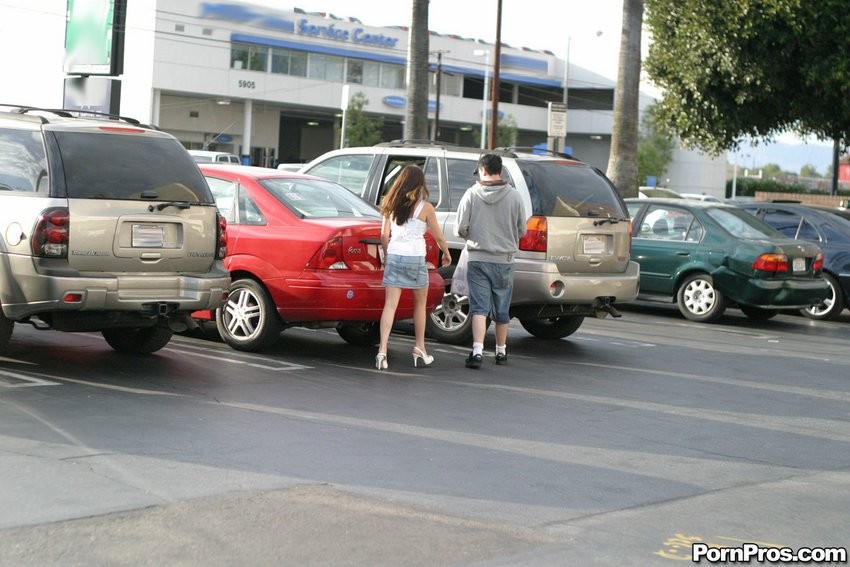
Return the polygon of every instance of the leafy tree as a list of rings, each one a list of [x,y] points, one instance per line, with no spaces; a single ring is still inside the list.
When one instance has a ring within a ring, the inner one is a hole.
[[[363,92],[357,92],[351,97],[346,114],[346,126],[345,130],[346,138],[346,146],[352,147],[363,146],[370,146],[380,142],[382,138],[383,118],[373,118],[366,115],[363,109],[369,102],[367,98]]]
[[[850,133],[850,13],[846,0],[646,0],[646,21],[653,39],[644,65],[649,77],[664,93],[658,112],[686,147],[697,147],[713,154],[737,148],[743,137],[766,141],[783,132],[811,134],[820,139],[847,140]]]
[[[512,115],[508,115],[502,118],[498,118],[497,134],[496,147],[504,147],[515,146],[517,137],[518,130],[516,122]],[[481,132],[478,130],[471,133],[476,146],[480,145],[481,139]]]
[[[801,167],[800,173],[800,177],[804,177],[817,178],[822,177],[820,173],[819,173],[814,165],[806,164]]]
[[[615,95],[611,147],[607,170],[607,174],[623,197],[637,197],[639,184],[638,179],[637,153],[639,122],[639,92],[641,61],[641,32],[644,8],[644,0],[623,0],[623,22],[618,67],[618,77]]]
[[[639,184],[644,184],[648,176],[654,176],[658,178],[664,177],[676,146],[675,142],[668,134],[658,127],[658,123],[653,113],[654,104],[644,112],[638,137],[637,156],[637,171]]]
[[[779,165],[774,163],[769,163],[761,168],[762,172],[762,178],[767,179],[773,179],[779,177],[785,173]],[[751,175],[756,172],[750,172]]]

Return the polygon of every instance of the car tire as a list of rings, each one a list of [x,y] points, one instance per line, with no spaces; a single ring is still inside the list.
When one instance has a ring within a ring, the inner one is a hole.
[[[269,347],[277,341],[283,328],[279,315],[266,289],[254,279],[245,278],[233,281],[227,298],[222,306],[216,310],[216,323],[219,334],[224,342],[236,350],[253,352]]]
[[[740,305],[739,308],[748,318],[757,321],[763,321],[768,320],[776,316],[780,311],[776,309],[768,309],[746,305]]]
[[[830,288],[831,295],[820,304],[811,306],[800,310],[800,313],[806,317],[815,320],[837,320],[841,315],[846,305],[846,299],[839,283],[835,277],[828,273],[824,272],[823,277],[827,282]]]
[[[336,329],[340,337],[348,343],[354,346],[367,347],[371,347],[379,344],[380,340],[380,324],[377,322],[363,322],[361,323],[347,323],[339,325]]]
[[[709,274],[698,273],[687,276],[679,287],[676,295],[678,308],[684,317],[690,320],[698,322],[711,322],[719,318],[726,310],[726,299],[722,292],[716,289],[713,283],[713,279]]]
[[[426,320],[426,332],[430,338],[442,343],[458,345],[469,344],[472,340],[472,318],[469,314],[469,304],[467,296],[461,296],[451,293],[451,283],[454,272],[456,266],[449,266],[439,270],[445,282],[445,291],[441,302],[428,316]]]
[[[10,340],[14,326],[14,321],[6,318],[2,311],[2,307],[0,307],[0,350],[4,349]]]
[[[544,319],[530,319],[520,320],[522,327],[529,333],[538,338],[549,340],[555,340],[563,338],[572,334],[580,327],[584,319],[584,316],[572,315],[574,316],[563,316]]]
[[[156,326],[139,328],[123,328],[105,329],[101,333],[108,344],[117,352],[128,354],[148,354],[158,351],[167,345],[173,335],[173,331],[166,327]]]

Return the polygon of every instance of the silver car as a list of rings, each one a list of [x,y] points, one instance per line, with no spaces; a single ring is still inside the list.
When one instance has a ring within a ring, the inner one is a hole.
[[[16,322],[63,331],[100,331],[112,347],[120,352],[151,353],[165,346],[174,332],[193,326],[192,311],[219,308],[231,280],[221,261],[226,253],[226,225],[195,162],[173,136],[128,119],[80,117],[71,112],[0,106],[0,309],[0,350],[7,344]]]
[[[518,190],[525,204],[528,220],[528,232],[515,259],[515,278],[511,312],[529,333],[540,338],[559,339],[575,332],[586,316],[618,315],[615,304],[632,301],[637,295],[639,284],[639,265],[630,260],[630,225],[625,205],[611,182],[597,169],[566,155],[534,153],[529,149],[500,149],[504,178]],[[397,141],[369,147],[347,148],[328,152],[304,166],[301,172],[331,179],[378,206],[399,172],[409,163],[423,168],[433,203],[452,251],[453,265],[441,271],[447,285],[442,304],[428,317],[428,334],[441,342],[463,345],[471,340],[471,319],[468,315],[468,300],[450,293],[451,277],[463,243],[454,236],[457,206],[465,191],[475,182],[476,166],[482,150],[440,144]]]

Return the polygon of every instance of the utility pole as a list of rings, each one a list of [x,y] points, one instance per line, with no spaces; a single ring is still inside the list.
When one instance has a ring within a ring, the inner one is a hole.
[[[502,6],[502,0],[498,0],[497,7],[497,20],[494,62],[492,93],[492,102],[490,122],[490,149],[494,149],[497,145],[498,135],[498,106],[500,86],[500,66],[501,44],[501,28]]]
[[[439,136],[439,121],[440,105],[441,85],[442,63],[442,54],[450,52],[447,50],[436,50],[429,53],[437,55],[437,64],[435,76],[436,100],[435,116],[431,136],[431,141],[436,141]]]

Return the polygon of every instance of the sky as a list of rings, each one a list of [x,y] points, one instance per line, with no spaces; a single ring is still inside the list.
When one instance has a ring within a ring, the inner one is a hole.
[[[512,46],[552,51],[556,56],[615,81],[622,26],[622,0],[502,0],[501,41]],[[4,77],[25,80],[26,87],[39,93],[40,83],[62,81],[61,70],[51,71],[39,63],[37,49],[61,49],[64,35],[64,0],[0,0],[0,49],[4,53],[27,53],[27,57],[5,57],[0,60],[0,69]],[[297,7],[309,12],[329,12],[339,17],[354,17],[369,26],[410,25],[412,0],[247,0],[251,4],[268,7],[273,10],[288,10]],[[497,19],[497,0],[429,0],[429,28],[435,32],[495,42]],[[831,160],[831,144],[812,144],[787,147],[764,145],[743,152],[737,160],[757,166],[778,162],[784,170],[797,171],[805,164],[812,164],[823,174]],[[790,144],[801,144],[801,139],[783,134],[778,140]],[[6,88],[0,85],[0,102],[8,102]],[[648,93],[657,92],[646,82],[643,88]],[[649,39],[644,33],[644,51]],[[45,104],[36,100],[32,104]],[[34,68],[42,71],[33,73]]]

